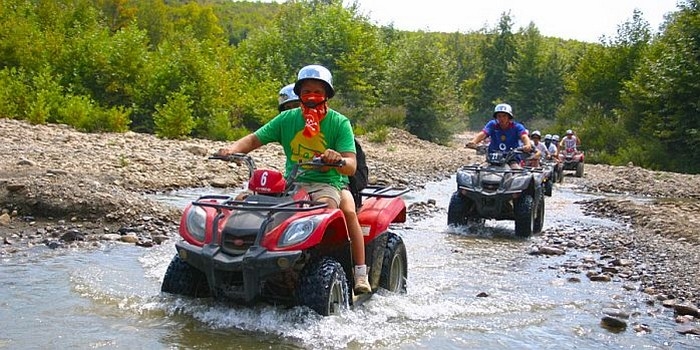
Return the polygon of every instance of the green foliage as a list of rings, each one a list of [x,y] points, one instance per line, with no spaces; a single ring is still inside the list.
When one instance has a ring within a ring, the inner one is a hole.
[[[24,119],[27,110],[30,102],[28,98],[30,89],[29,85],[24,83],[25,74],[14,68],[5,68],[0,71],[0,117],[18,119]]]
[[[165,104],[156,106],[157,113],[154,116],[155,130],[156,136],[177,139],[186,138],[190,133],[196,124],[192,114],[192,102],[189,96],[182,92],[174,92],[169,95]]]
[[[632,79],[626,83],[622,99],[625,107],[622,111],[622,121],[632,135],[644,157],[637,163],[642,166],[694,173],[700,173],[700,164],[697,160],[697,151],[700,147],[700,106],[697,101],[700,94],[700,85],[697,78],[700,74],[700,1],[689,1],[666,22],[666,30],[647,53]]]
[[[381,126],[379,127],[368,134],[368,140],[371,142],[380,143],[385,143],[389,134],[389,128],[385,126]]]
[[[408,131],[422,139],[444,144],[450,141],[453,124],[460,112],[456,100],[456,82],[450,73],[454,64],[436,39],[420,31],[414,35],[405,37],[397,43],[397,49],[393,60],[390,64],[388,72],[386,101],[388,105],[404,106],[406,110],[405,124]]]
[[[404,128],[424,139],[442,143],[449,143],[451,133],[469,125],[477,130],[491,117],[494,104],[503,100],[513,104],[518,119],[545,132],[559,133],[571,127],[583,138],[589,159],[620,164],[630,161],[647,167],[692,172],[700,171],[694,150],[700,148],[700,108],[697,103],[700,54],[700,0],[684,0],[666,22],[659,37],[651,38],[649,27],[638,10],[618,28],[617,36],[592,44],[541,36],[534,23],[513,33],[511,15],[504,12],[494,28],[464,34],[409,32],[373,25],[354,3],[344,7],[342,1],[299,0],[282,3],[260,3],[219,0],[57,0],[53,1],[1,0],[0,5],[0,117],[26,119],[34,123],[65,123],[89,132],[136,130],[155,133],[162,137],[202,137],[220,140],[238,139],[276,116],[276,94],[280,87],[294,81],[299,67],[316,62],[332,70],[337,93],[330,105],[350,118],[357,132],[383,141],[391,127]]]

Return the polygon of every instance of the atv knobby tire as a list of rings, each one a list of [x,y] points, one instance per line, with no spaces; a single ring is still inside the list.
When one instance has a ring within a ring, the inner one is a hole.
[[[207,282],[206,275],[181,259],[179,255],[175,255],[171,261],[166,271],[161,287],[161,291],[163,292],[191,297],[209,297],[211,293]]]
[[[319,260],[313,262],[306,266],[302,272],[297,289],[297,293],[299,304],[307,306],[323,316],[335,315],[340,313],[340,311],[349,307],[349,291],[347,279],[345,273],[341,264],[332,258],[328,257],[324,257]]]
[[[540,192],[539,197],[539,202],[536,209],[536,213],[533,225],[533,233],[540,233],[543,229],[545,210],[545,201],[544,194]]]
[[[581,177],[583,176],[584,172],[584,164],[583,162],[579,162],[576,167],[576,171],[575,176],[580,178]]]
[[[460,196],[458,192],[454,192],[450,199],[447,216],[447,221],[448,225],[459,226],[463,226],[467,224],[467,215],[466,217],[467,204],[464,198]]]
[[[522,194],[520,198],[516,201],[514,210],[515,212],[515,235],[518,237],[527,238],[531,236],[534,230],[535,212],[533,206],[533,197],[529,194]]]
[[[560,184],[563,183],[564,178],[563,165],[562,163],[558,164],[556,169],[557,173],[557,180]]]
[[[383,260],[380,278],[380,287],[384,288],[391,292],[400,293],[406,293],[407,288],[406,284],[407,276],[407,258],[405,246],[401,237],[395,234],[390,232],[388,238]]]

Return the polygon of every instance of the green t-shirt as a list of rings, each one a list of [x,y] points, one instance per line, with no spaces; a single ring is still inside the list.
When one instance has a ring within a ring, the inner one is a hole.
[[[309,138],[304,135],[305,121],[300,108],[295,108],[281,113],[254,133],[262,143],[279,142],[282,146],[286,156],[286,171],[288,175],[294,164],[300,161],[309,161],[315,156],[321,155],[327,149],[332,149],[341,153],[348,152],[356,153],[353,132],[349,120],[343,115],[331,109],[327,113],[320,123],[320,132],[313,137]],[[330,184],[339,189],[344,188],[348,183],[348,177],[339,173],[334,167],[327,172],[323,172],[311,170],[298,177],[297,181],[314,183],[318,182]]]

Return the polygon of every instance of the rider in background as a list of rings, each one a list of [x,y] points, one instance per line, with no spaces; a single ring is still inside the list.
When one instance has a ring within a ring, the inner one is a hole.
[[[577,152],[577,146],[581,144],[581,140],[577,137],[571,129],[570,129],[566,131],[566,136],[561,140],[560,144],[560,148],[565,150],[572,149]]]
[[[555,135],[552,136],[552,142],[555,148],[556,148],[556,152],[552,154],[554,154],[556,159],[558,160],[559,150],[560,136],[555,134]]]
[[[315,201],[326,203],[329,208],[340,208],[344,213],[351,241],[353,257],[355,264],[354,272],[355,288],[356,293],[371,292],[365,263],[364,240],[355,209],[355,203],[349,191],[342,191],[349,184],[348,176],[352,176],[356,170],[356,161],[354,136],[348,118],[333,109],[328,108],[327,101],[335,95],[331,72],[325,67],[318,65],[310,65],[302,68],[298,73],[298,77],[292,92],[300,97],[301,107],[283,111],[256,131],[219,150],[217,155],[226,156],[236,153],[247,153],[271,142],[277,142],[282,145],[286,156],[286,172],[289,173],[295,164],[301,161],[309,161],[316,157],[327,163],[346,162],[343,166],[305,173],[299,180]]]
[[[504,103],[496,105],[493,115],[493,120],[489,121],[484,127],[466,146],[470,148],[474,148],[487,137],[490,137],[489,152],[505,152],[519,147],[519,141],[523,143],[522,150],[529,153],[532,149],[531,142],[526,129],[522,124],[513,120],[514,117],[511,105]],[[522,160],[517,157],[509,164],[512,169],[521,169],[519,162]]]
[[[552,134],[546,134],[548,135],[544,135],[544,146],[547,147],[547,152],[549,153],[549,157],[546,159],[551,159],[556,158],[557,154],[557,150],[559,150],[559,149],[556,142],[552,142]]]
[[[546,159],[550,158],[551,156],[547,148],[544,143],[540,142],[541,138],[541,133],[539,130],[535,130],[532,134],[531,139],[532,139],[533,147],[535,151],[534,155],[526,161],[526,165],[533,167],[539,167],[542,162]]]

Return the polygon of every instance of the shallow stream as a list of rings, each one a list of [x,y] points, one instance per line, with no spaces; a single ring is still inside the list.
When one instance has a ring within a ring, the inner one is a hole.
[[[0,269],[0,349],[64,349],[71,348],[110,349],[190,349],[194,348],[247,349],[319,349],[323,348],[392,349],[503,349],[696,348],[698,340],[677,334],[670,318],[656,318],[647,314],[640,291],[625,291],[619,282],[591,282],[581,275],[581,283],[572,283],[551,266],[585,252],[569,252],[566,256],[548,257],[526,255],[532,240],[513,239],[513,222],[489,222],[483,227],[464,231],[447,227],[445,210],[455,179],[430,184],[405,196],[407,204],[435,199],[440,210],[430,217],[408,222],[395,230],[404,238],[407,247],[409,269],[408,294],[398,295],[380,292],[365,303],[341,315],[323,318],[302,308],[287,309],[266,305],[243,307],[216,302],[160,295],[160,283],[174,251],[174,241],[149,249],[114,243],[89,252],[37,247],[27,255],[2,258]],[[616,227],[615,222],[584,216],[574,202],[587,197],[559,184],[546,203],[545,229],[557,225],[596,227]],[[629,327],[624,332],[614,333],[600,327],[601,309],[613,305],[638,306],[633,322],[645,323],[653,329],[652,333],[637,333]],[[200,194],[202,189],[162,195],[157,198],[180,206]],[[488,297],[476,297],[484,291]]]

